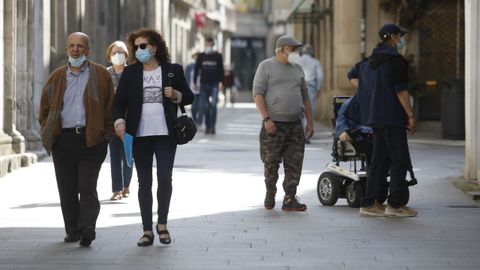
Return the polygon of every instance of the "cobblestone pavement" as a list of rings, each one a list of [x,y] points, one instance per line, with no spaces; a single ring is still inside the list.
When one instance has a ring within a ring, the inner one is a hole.
[[[108,159],[101,171],[98,188],[101,201],[101,212],[98,220],[97,237],[90,248],[80,248],[77,243],[69,244],[63,243],[64,229],[51,159],[47,158],[30,167],[19,169],[0,179],[0,269],[39,269],[52,270],[85,269],[98,270],[145,269],[411,269],[480,269],[480,209],[478,204],[452,186],[452,180],[461,176],[464,163],[464,142],[442,140],[429,133],[420,133],[411,138],[410,143],[416,174],[420,184],[412,189],[410,205],[420,212],[417,218],[404,219],[359,217],[357,209],[349,208],[343,198],[333,207],[322,207],[317,199],[316,186],[318,177],[330,159],[331,132],[329,127],[317,126],[312,144],[307,145],[302,179],[297,194],[308,206],[308,211],[301,213],[281,212],[280,207],[283,194],[280,182],[276,208],[272,210],[263,209],[264,192],[263,171],[259,156],[258,138],[260,119],[252,104],[239,104],[234,108],[220,108],[216,135],[204,135],[201,131],[192,143],[179,147],[174,172],[174,188],[169,221],[173,242],[170,246],[162,246],[156,238],[153,247],[136,247],[136,241],[142,235],[136,191],[136,176],[132,181],[132,197],[111,203],[108,199],[112,193]]]

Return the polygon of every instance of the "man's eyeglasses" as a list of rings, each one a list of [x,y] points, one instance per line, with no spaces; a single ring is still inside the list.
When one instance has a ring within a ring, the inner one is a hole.
[[[143,50],[144,49],[148,46],[146,45],[149,45],[149,43],[142,43],[138,45],[134,45],[133,48],[134,46],[134,51],[137,51],[138,49],[139,48]]]

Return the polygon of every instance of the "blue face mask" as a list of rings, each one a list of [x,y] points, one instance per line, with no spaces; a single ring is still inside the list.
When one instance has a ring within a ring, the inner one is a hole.
[[[152,56],[152,55],[149,48],[145,48],[145,49],[138,48],[136,52],[135,51],[135,56],[140,62],[145,63],[149,62]]]
[[[71,66],[79,68],[77,67],[80,67],[86,60],[86,59],[85,55],[83,55],[78,58],[76,58],[76,59],[70,56],[69,57],[68,62],[69,62]]]
[[[405,44],[404,38],[402,37],[401,36],[399,43],[397,45],[397,49],[399,50],[403,48]]]

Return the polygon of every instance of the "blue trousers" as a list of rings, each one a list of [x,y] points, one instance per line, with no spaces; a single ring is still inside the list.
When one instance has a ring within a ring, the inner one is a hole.
[[[200,89],[200,107],[202,110],[202,114],[205,118],[206,129],[215,129],[217,114],[217,109],[218,93],[219,89],[217,84],[201,84]]]
[[[114,136],[111,140],[109,144],[110,154],[111,172],[112,182],[112,191],[117,192],[122,191],[124,187],[129,187],[131,182],[132,174],[132,168],[128,167],[124,152],[122,140],[118,136]]]
[[[316,118],[317,102],[317,97],[318,91],[316,84],[314,84],[308,83],[307,85],[308,93],[311,104],[312,112],[312,116],[314,120]]]
[[[201,125],[203,121],[203,116],[202,111],[200,107],[200,94],[194,94],[194,98],[191,108],[192,117],[194,121],[197,125]]]

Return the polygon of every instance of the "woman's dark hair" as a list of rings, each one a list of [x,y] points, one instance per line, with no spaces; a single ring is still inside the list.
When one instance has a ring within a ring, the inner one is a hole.
[[[137,61],[135,57],[135,49],[134,51],[135,40],[140,37],[146,38],[151,45],[157,47],[157,51],[154,55],[159,63],[170,63],[170,55],[165,41],[161,34],[155,30],[150,28],[143,28],[136,31],[132,32],[127,35],[127,44],[129,51],[130,59],[129,63],[134,63]]]

